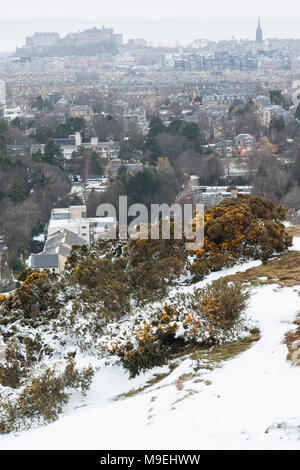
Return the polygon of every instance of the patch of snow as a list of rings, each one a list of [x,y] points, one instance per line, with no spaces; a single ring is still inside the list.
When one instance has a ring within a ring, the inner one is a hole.
[[[300,237],[293,237],[293,244],[291,248],[291,250],[293,250],[300,251]]]
[[[41,233],[33,237],[33,240],[43,242],[45,241],[45,237],[44,233]]]
[[[0,449],[203,449],[300,449],[300,409],[299,405],[300,369],[291,365],[286,359],[288,349],[283,342],[284,334],[294,327],[293,321],[300,310],[299,290],[294,287],[280,288],[276,285],[265,285],[254,288],[247,312],[247,317],[256,323],[261,332],[261,339],[240,355],[223,363],[212,371],[206,368],[195,371],[194,361],[186,359],[162,380],[130,397],[115,401],[116,396],[144,386],[158,373],[168,373],[168,367],[154,369],[130,380],[127,372],[116,363],[103,362],[86,397],[74,394],[64,413],[58,421],[45,427],[0,438]],[[256,261],[210,274],[206,279],[193,285],[180,288],[182,292],[189,292],[223,276],[244,271],[261,263]],[[300,238],[294,238],[294,249],[300,250]],[[190,373],[198,375],[184,381],[179,378]],[[179,292],[177,287],[172,294]]]
[[[157,385],[136,396],[119,401],[109,402],[109,396],[125,390],[131,384],[140,385],[145,378],[140,376],[134,384],[119,367],[113,366],[99,372],[92,388],[82,404],[88,407],[77,409],[51,425],[14,436],[0,438],[0,448],[5,449],[134,449],[200,449],[293,448],[300,449],[300,433],[298,427],[300,423],[299,395],[300,379],[299,369],[290,365],[286,360],[287,348],[282,342],[283,335],[290,329],[295,315],[300,309],[300,297],[293,287],[280,289],[272,285],[255,288],[248,312],[260,325],[262,339],[241,355],[224,363],[221,367],[209,372],[205,371],[204,376],[211,384],[190,380],[183,383],[182,389],[176,386],[176,380],[183,374],[193,372],[193,362],[188,359]]]

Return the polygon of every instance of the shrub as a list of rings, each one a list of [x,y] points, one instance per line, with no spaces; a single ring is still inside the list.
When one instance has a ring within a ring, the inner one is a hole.
[[[72,388],[79,389],[85,391],[89,388],[93,375],[93,371],[91,367],[84,369],[80,372],[76,370],[72,360],[69,356],[67,365],[64,372],[60,374],[56,374],[54,370],[49,368],[40,376],[32,379],[31,383],[25,387],[18,396],[16,400],[9,399],[1,402],[0,427],[0,433],[7,433],[31,426],[34,421],[48,423],[56,420],[67,402]]]
[[[68,271],[74,269],[84,257],[88,255],[89,249],[86,244],[82,246],[78,245],[73,245],[71,249],[71,251],[65,265],[65,270]]]
[[[203,276],[211,271],[215,271],[227,266],[231,266],[239,260],[256,259],[267,260],[275,253],[284,253],[292,243],[292,239],[287,233],[284,226],[281,222],[285,218],[286,210],[281,206],[277,206],[271,202],[249,195],[238,195],[237,198],[226,199],[205,213],[204,232],[204,243],[202,248],[196,252],[196,258],[190,269],[193,274]]]
[[[125,368],[129,370],[131,376],[137,375],[140,371],[164,364],[173,353],[187,344],[213,344],[236,339],[244,327],[240,319],[240,315],[245,309],[249,295],[242,285],[229,283],[225,278],[214,283],[201,290],[197,289],[193,295],[182,295],[172,300],[161,309],[149,309],[143,313],[137,313],[129,320],[120,325],[116,324],[108,325],[109,334],[104,340],[104,346],[110,353],[118,356]]]
[[[1,312],[0,323],[4,324],[11,323],[19,318],[24,324],[33,325],[37,325],[45,322],[52,318],[58,316],[59,310],[63,303],[58,297],[58,285],[45,273],[34,272],[29,275],[18,289],[13,293],[7,297],[5,301],[1,304],[2,308]]]
[[[28,276],[32,274],[35,271],[30,268],[25,268],[19,275],[17,278],[18,280],[22,282],[26,280]]]
[[[139,322],[131,329],[129,328],[126,332],[122,331],[122,333],[111,341],[106,347],[112,353],[120,357],[122,363],[129,371],[132,377],[136,376],[141,371],[163,364],[169,355],[175,340],[175,334],[178,327],[176,323],[176,312],[172,310],[170,306],[164,306],[163,310],[155,312],[149,319]]]
[[[89,305],[86,306],[87,310],[95,308],[95,304],[97,304],[97,311],[102,311],[104,316],[111,318],[119,318],[129,311],[130,307],[130,291],[128,285],[128,281],[126,273],[118,261],[112,262],[111,260],[103,258],[93,258],[89,256],[83,259],[73,270],[71,276],[71,281],[79,284],[82,288],[80,296],[81,300]]]
[[[174,222],[171,221],[170,234],[170,240],[161,239],[151,239],[151,227],[149,227],[148,239],[129,240],[124,253],[127,263],[126,269],[131,283],[135,291],[135,295],[140,299],[148,300],[152,298],[161,298],[166,294],[167,288],[170,284],[182,274],[186,266],[187,256],[184,239],[180,240],[174,239]],[[159,232],[161,238],[162,221],[159,222]]]
[[[199,300],[198,302],[204,317],[207,321],[210,328],[217,328],[215,327],[227,328],[231,326],[239,317],[241,313],[245,310],[249,297],[249,293],[240,283],[232,283],[223,278],[215,281],[200,291],[196,295]]]
[[[5,354],[5,360],[0,361],[0,384],[3,386],[7,386],[13,388],[15,388],[19,386],[21,382],[22,374],[24,374],[24,368],[26,361],[24,351],[21,350],[20,343],[16,340],[12,340],[6,345]]]

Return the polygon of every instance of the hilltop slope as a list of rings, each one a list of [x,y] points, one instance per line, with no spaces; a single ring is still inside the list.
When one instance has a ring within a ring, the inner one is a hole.
[[[261,284],[253,288],[252,295],[247,314],[260,329],[261,338],[246,350],[216,367],[208,360],[197,360],[191,356],[182,357],[171,373],[167,366],[156,368],[131,380],[119,365],[103,367],[96,375],[93,385],[86,398],[74,395],[64,414],[56,423],[19,435],[0,438],[0,448],[5,449],[59,449],[121,449],[150,448],[173,449],[203,449],[228,448],[239,449],[253,448],[284,449],[300,449],[300,420],[299,401],[300,369],[291,365],[287,360],[287,348],[283,341],[285,333],[294,327],[293,322],[300,309],[299,286],[279,288],[276,284],[266,284],[263,277]],[[258,261],[211,274],[202,284],[218,277],[227,275],[259,265]],[[300,238],[295,238],[293,249],[300,250]],[[156,374],[161,374],[162,380],[151,382]]]

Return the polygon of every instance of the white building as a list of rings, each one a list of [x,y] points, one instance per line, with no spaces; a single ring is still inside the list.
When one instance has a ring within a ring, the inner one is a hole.
[[[263,125],[267,127],[269,126],[272,120],[272,119],[276,118],[283,117],[284,120],[287,121],[289,120],[291,116],[289,112],[278,105],[271,105],[263,108],[261,113],[261,117]]]
[[[10,121],[18,117],[21,117],[22,115],[21,109],[20,107],[16,107],[14,108],[4,108],[4,116],[3,116],[5,120]]]
[[[95,241],[99,238],[106,232],[116,225],[116,220],[112,217],[98,217],[88,218],[86,214],[86,206],[71,206],[68,208],[64,208],[52,209],[48,227],[47,236],[50,236],[62,229],[66,229],[82,238],[87,244],[89,244]]]

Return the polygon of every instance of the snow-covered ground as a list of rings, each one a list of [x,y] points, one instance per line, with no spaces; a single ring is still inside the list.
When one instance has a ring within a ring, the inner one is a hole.
[[[211,370],[203,368],[197,371],[195,376],[187,380],[177,380],[184,375],[194,371],[195,362],[188,358],[159,382],[130,397],[114,400],[119,395],[144,386],[154,373],[167,372],[168,368],[158,368],[131,380],[121,366],[103,366],[98,373],[86,398],[74,395],[62,417],[53,424],[27,432],[0,438],[0,449],[201,449],[300,449],[300,408],[299,404],[300,368],[294,367],[286,360],[287,348],[282,341],[285,334],[294,327],[293,321],[300,310],[300,288],[280,288],[275,285],[265,285],[255,288],[246,314],[257,323],[261,332],[261,339],[244,352],[234,358],[221,363],[221,367]],[[208,276],[207,282],[223,275],[247,269],[257,263],[248,264]],[[294,249],[300,250],[300,238],[294,240]]]

